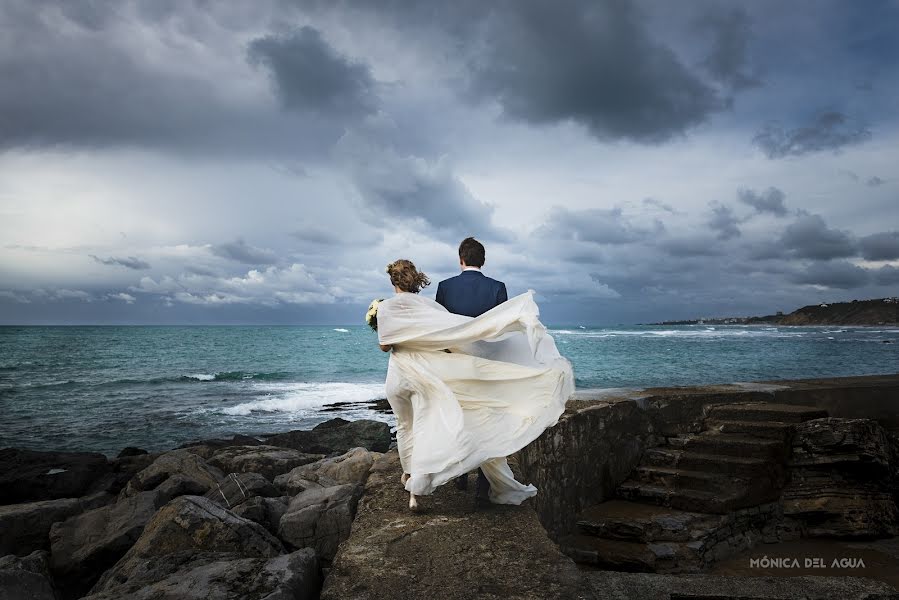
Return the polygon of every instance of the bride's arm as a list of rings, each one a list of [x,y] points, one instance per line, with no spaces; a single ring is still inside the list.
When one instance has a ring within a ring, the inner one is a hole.
[[[392,349],[392,345],[389,345],[379,344],[380,349],[384,352],[387,352],[391,350]]]

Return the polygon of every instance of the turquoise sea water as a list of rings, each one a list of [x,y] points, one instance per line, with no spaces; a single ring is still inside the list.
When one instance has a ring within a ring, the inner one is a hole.
[[[333,417],[392,419],[363,407],[351,407],[338,412],[322,411],[325,404],[383,398],[387,356],[377,349],[376,335],[366,327],[103,327],[0,327],[0,447],[10,446],[62,450],[92,450],[114,455],[126,445],[163,450],[194,439],[306,428]],[[550,328],[561,352],[572,361],[579,389],[687,385],[744,381],[893,373],[899,371],[899,328],[722,326]]]

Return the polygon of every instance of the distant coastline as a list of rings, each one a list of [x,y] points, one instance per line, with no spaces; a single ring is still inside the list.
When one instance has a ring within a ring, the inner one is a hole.
[[[884,298],[835,303],[825,303],[805,306],[787,314],[780,312],[774,315],[739,317],[706,317],[689,320],[679,320],[650,323],[648,325],[693,325],[697,324],[716,325],[774,325],[793,326],[826,325],[875,326],[884,325],[899,325],[899,297]]]

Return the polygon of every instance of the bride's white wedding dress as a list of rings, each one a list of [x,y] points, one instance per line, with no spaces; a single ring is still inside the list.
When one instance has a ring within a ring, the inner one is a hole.
[[[538,320],[539,313],[532,290],[509,300],[476,318],[453,314],[434,301],[412,293],[400,293],[378,305],[379,343],[393,346],[386,377],[387,398],[397,418],[397,444],[403,471],[411,475],[404,487],[414,495],[429,495],[436,487],[480,466],[490,483],[490,500],[495,503],[518,504],[537,493],[535,486],[517,483],[505,459],[525,446],[557,422],[575,385],[570,363],[559,354],[553,339]]]

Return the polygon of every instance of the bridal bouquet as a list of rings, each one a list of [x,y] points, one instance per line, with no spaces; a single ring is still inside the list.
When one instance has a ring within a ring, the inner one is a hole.
[[[384,299],[374,299],[371,303],[365,316],[365,322],[370,326],[373,331],[377,331],[378,327],[377,322],[377,314],[379,305]]]

